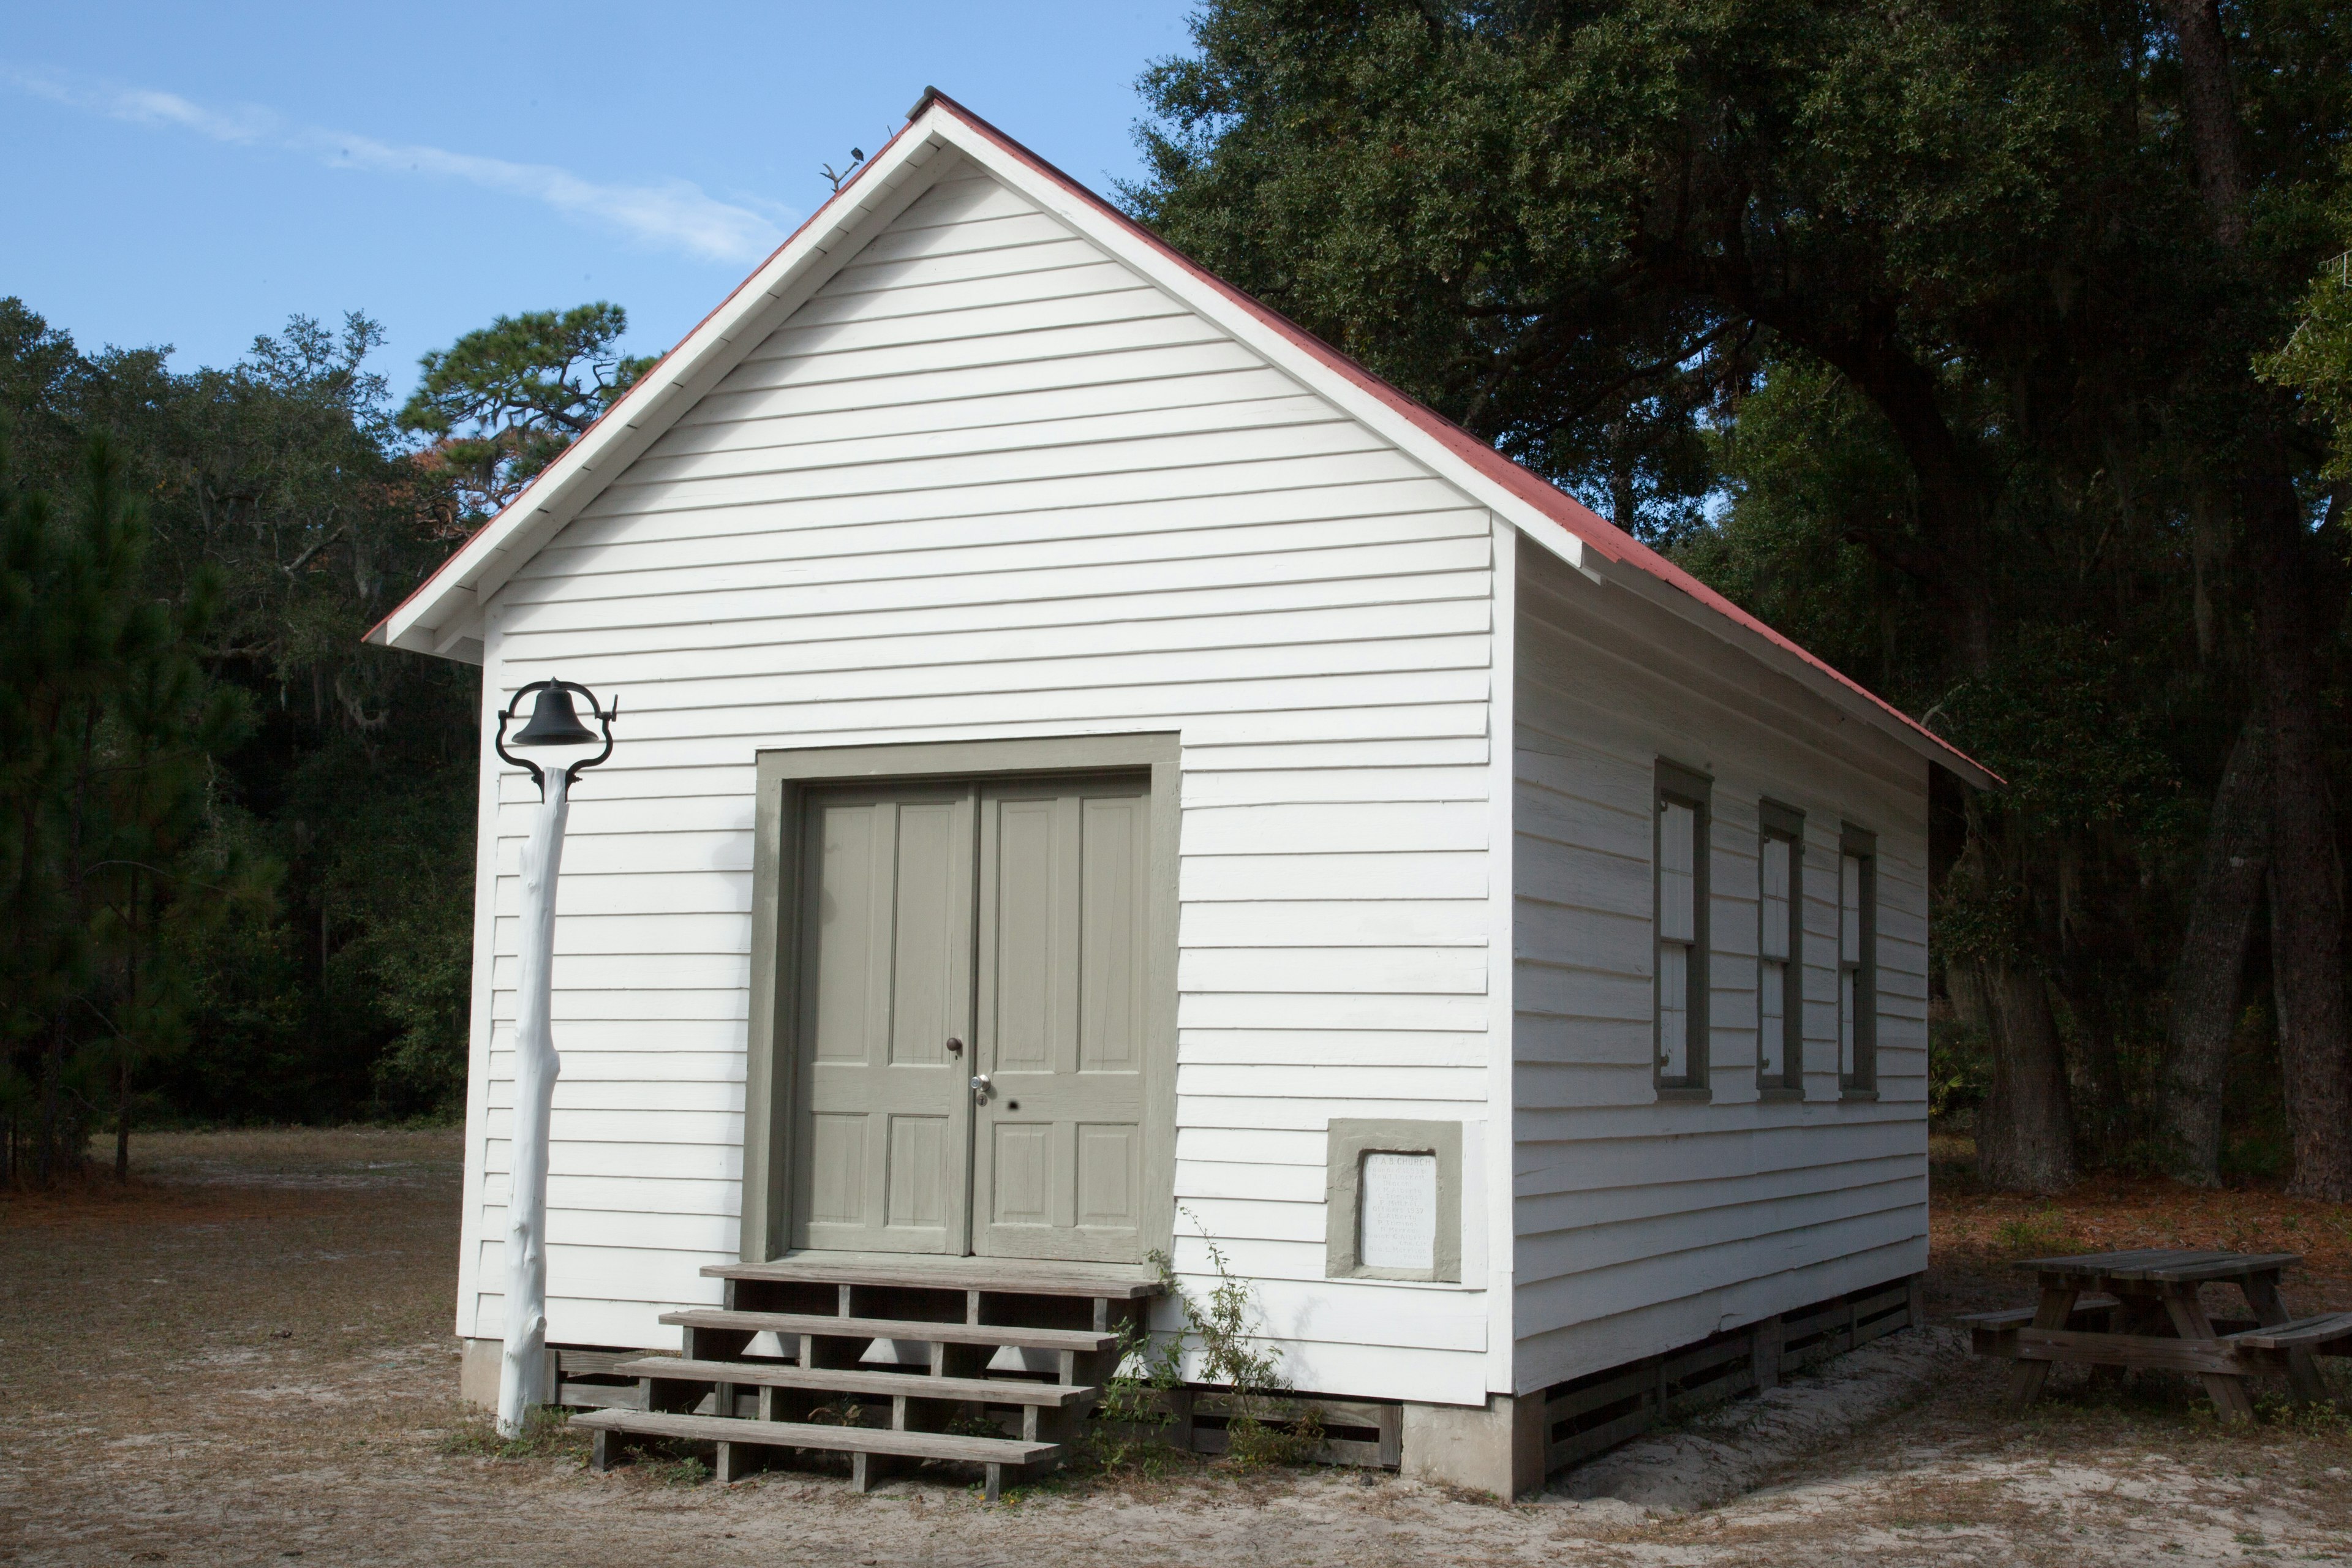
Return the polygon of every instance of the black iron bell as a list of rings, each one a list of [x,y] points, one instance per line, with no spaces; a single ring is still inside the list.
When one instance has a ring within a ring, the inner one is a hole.
[[[512,737],[512,744],[522,747],[563,746],[593,743],[600,738],[579,721],[571,693],[562,686],[550,686],[539,693],[531,717],[523,730]]]

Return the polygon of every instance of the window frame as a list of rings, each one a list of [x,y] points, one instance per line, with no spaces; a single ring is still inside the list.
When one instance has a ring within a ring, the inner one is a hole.
[[[1712,781],[1706,774],[1662,758],[1655,764],[1653,817],[1653,1066],[1654,1092],[1661,1098],[1711,1098],[1710,1008]],[[1664,843],[1667,805],[1679,805],[1693,812],[1693,929],[1685,963],[1685,1074],[1670,1079],[1664,1072],[1663,1027],[1664,1009],[1659,1005],[1663,952],[1666,941],[1662,933],[1664,888]]]
[[[1878,888],[1876,836],[1870,830],[1843,822],[1839,844],[1840,862],[1837,878],[1838,945],[1836,949],[1841,1034],[1845,1025],[1843,1014],[1846,975],[1853,974],[1853,1071],[1845,1071],[1842,1037],[1838,1074],[1842,1096],[1857,1099],[1874,1099],[1877,1091],[1878,1000],[1876,952]],[[1844,858],[1858,860],[1856,958],[1849,960],[1845,957]]]
[[[1767,797],[1759,804],[1757,984],[1759,1043],[1758,1075],[1759,1092],[1766,1098],[1801,1098],[1804,1088],[1805,939],[1804,874],[1806,847],[1804,813]],[[1763,939],[1765,907],[1762,879],[1765,845],[1775,840],[1789,845],[1788,931],[1783,987],[1780,1052],[1781,1071],[1769,1076],[1763,1068],[1761,998],[1767,957]]]

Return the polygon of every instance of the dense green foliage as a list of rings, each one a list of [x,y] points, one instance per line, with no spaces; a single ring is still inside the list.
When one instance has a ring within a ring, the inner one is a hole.
[[[0,795],[11,827],[0,870],[10,925],[0,1026],[0,1146],[29,1161],[80,1148],[84,1132],[152,1119],[305,1121],[448,1115],[462,1102],[470,996],[479,675],[463,666],[364,647],[361,635],[611,403],[648,363],[614,352],[627,318],[611,303],[502,318],[425,359],[420,388],[395,414],[385,377],[367,368],[382,332],[358,314],[334,331],[299,317],[231,368],[172,373],[163,350],[83,352],[14,299],[0,300],[0,407],[15,464],[0,479],[6,542],[0,591]]]
[[[0,490],[10,519],[0,697],[10,815],[8,995],[0,1109],[28,1158],[39,1126],[55,1121],[60,1148],[79,1148],[77,1132],[149,1116],[237,1120],[409,1116],[446,1110],[461,1089],[469,962],[476,672],[361,647],[359,636],[460,537],[449,484],[407,454],[388,414],[385,382],[363,368],[377,329],[355,316],[337,333],[299,318],[234,367],[173,374],[160,351],[84,353],[15,300],[0,300],[0,396],[15,462]]]
[[[2217,1117],[2235,1166],[2352,1197],[2352,1088],[2338,813],[2347,788],[2345,486],[2352,484],[2352,14],[2309,0],[1207,0],[1192,52],[1152,68],[1133,212],[1183,248],[1573,492],[1983,759],[2011,787],[1936,798],[1934,1103],[1977,1123],[1998,1180],[2058,1185],[2085,1162],[2214,1175]],[[232,368],[173,374],[154,351],[83,353],[14,300],[0,301],[0,411],[11,420],[0,710],[10,927],[0,1115],[110,1125],[135,1110],[224,1119],[396,1116],[444,1111],[460,1092],[467,995],[478,682],[464,668],[362,647],[359,633],[642,375],[613,305],[504,317],[424,361],[422,385],[396,413],[367,363],[376,329],[297,321]]]
[[[115,1121],[127,1128],[139,1070],[185,1043],[199,945],[227,909],[252,897],[268,877],[203,844],[210,760],[241,740],[247,718],[243,695],[207,679],[197,656],[218,604],[216,575],[200,571],[176,605],[145,594],[147,533],[142,508],[127,494],[111,445],[100,437],[85,445],[69,509],[58,515],[47,495],[0,489],[0,902],[14,939],[0,956],[0,1016],[11,1039],[38,1043],[43,1062],[0,1061],[0,1093],[14,1110],[27,1105],[37,1079],[48,1121],[56,1121],[68,1066],[100,1095],[110,1086]]]
[[[2332,482],[2352,479],[2352,452],[2343,439],[2352,429],[2352,248],[2323,263],[2300,304],[2300,320],[2283,346],[2258,361],[2259,371],[2274,383],[2301,394],[2311,423],[2331,439],[2331,455],[2323,475]],[[2335,232],[2352,239],[2352,218],[2339,219]]]
[[[1124,193],[1134,212],[1173,241],[1541,471],[1937,728],[2012,781],[2006,794],[1948,803],[1938,842],[1937,974],[2044,1011],[2063,1046],[2083,1153],[2115,1163],[2166,1159],[2158,1105],[2170,984],[2221,763],[2266,678],[2252,646],[2265,595],[2247,546],[2252,474],[2292,480],[2315,531],[2284,549],[2324,635],[2304,651],[2343,802],[2343,539],[2326,442],[2351,403],[2352,292],[2342,289],[2345,135],[2352,121],[2352,14],[2305,0],[2254,0],[2221,13],[2252,190],[2236,220],[2190,134],[2172,8],[2090,0],[1510,0],[1446,7],[1396,0],[1213,0],[1195,16],[1195,49],[1147,75],[1149,178]],[[1966,1063],[1989,1012],[1960,1007],[1946,1061]],[[2272,375],[2303,389],[2300,419],[2251,370],[2293,340]],[[2259,933],[2243,1000],[2265,992]]]

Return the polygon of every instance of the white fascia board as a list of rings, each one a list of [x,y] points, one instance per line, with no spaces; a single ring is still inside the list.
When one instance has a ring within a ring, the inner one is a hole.
[[[825,212],[785,244],[598,422],[369,635],[371,642],[447,657],[478,633],[464,632],[454,641],[446,634],[478,616],[479,606],[614,477],[639,456],[787,315],[824,282],[871,230],[891,220],[932,183],[922,175],[947,141],[935,124],[926,134],[901,135],[866,166],[835,211]]]
[[[1434,437],[1389,403],[1339,373],[1286,334],[1263,321],[1171,253],[1145,243],[1091,202],[1012,155],[949,112],[941,115],[941,132],[975,163],[1412,458],[1471,500],[1501,516],[1542,547],[1580,572],[1587,569],[1582,542],[1520,497],[1470,468]]]
[[[1916,729],[1875,700],[1746,626],[1726,616],[1647,573],[1610,563],[1587,575],[1626,590],[1751,657],[1830,702],[1837,710],[1857,719],[1978,788],[1994,790],[2005,787],[2003,781],[1965,755]]]

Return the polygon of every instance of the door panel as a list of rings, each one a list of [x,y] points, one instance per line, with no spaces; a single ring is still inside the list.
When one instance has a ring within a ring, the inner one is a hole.
[[[1068,1013],[1075,1001],[1076,976],[1063,952],[1073,939],[1076,913],[1056,884],[1066,870],[1064,807],[1068,802],[1048,798],[982,802],[992,826],[997,905],[1019,912],[1019,918],[995,922],[991,1043],[994,1073],[1055,1071],[1057,1046],[1073,1032]]]
[[[814,1116],[810,1144],[814,1174],[807,1214],[812,1221],[828,1224],[859,1224],[865,1214],[864,1186],[866,1173],[865,1144],[867,1120],[862,1114],[820,1113]]]
[[[948,1053],[946,1040],[971,1037],[975,798],[968,787],[914,786],[812,793],[805,814],[801,1078],[802,1138],[796,1140],[794,1246],[841,1249],[962,1253],[967,1243],[970,1100],[964,1059]]]
[[[947,1148],[952,1137],[950,1117],[893,1115],[889,1118],[888,1195],[884,1210],[890,1227],[945,1227],[950,1205],[961,1199],[960,1171],[950,1169]]]
[[[1140,1128],[1135,1125],[1108,1125],[1081,1124],[1076,1129],[1077,1224],[1082,1228],[1139,1230],[1140,1216],[1138,1205],[1141,1145]]]
[[[1145,885],[1148,879],[1148,802],[1141,795],[1081,800],[1080,963],[1077,1067],[1080,1072],[1133,1074],[1141,1069],[1144,1040]]]
[[[994,1087],[975,1112],[972,1250],[981,1256],[1139,1262],[1143,1249],[1139,1201],[1145,1091],[1144,1005],[1149,952],[1148,784],[1124,779],[989,784],[979,792],[976,1059]]]
[[[989,1189],[992,1206],[989,1219],[995,1226],[1040,1226],[1054,1224],[1050,1188],[1053,1170],[1050,1124],[998,1120],[992,1128],[993,1177]]]

